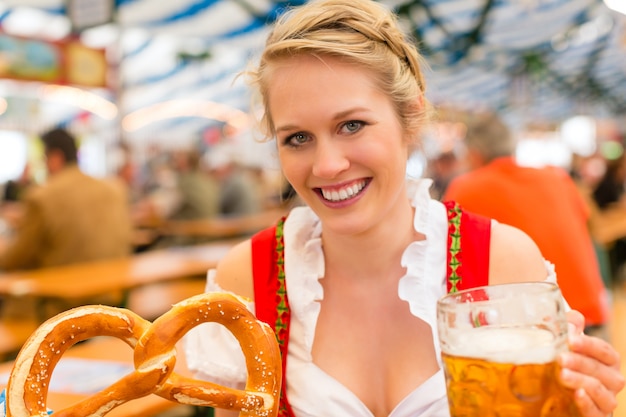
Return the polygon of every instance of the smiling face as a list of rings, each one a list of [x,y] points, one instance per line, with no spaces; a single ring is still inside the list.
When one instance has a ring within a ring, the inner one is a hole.
[[[405,210],[409,203],[405,192],[405,171],[408,152],[407,142],[392,101],[377,85],[374,73],[332,57],[315,58],[309,54],[285,59],[275,65],[268,87],[269,108],[276,131],[278,154],[284,175],[300,196],[323,220],[325,228],[341,233],[353,234],[363,232]]]

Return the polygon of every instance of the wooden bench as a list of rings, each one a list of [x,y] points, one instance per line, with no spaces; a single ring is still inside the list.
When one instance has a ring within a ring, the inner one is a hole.
[[[238,217],[218,218],[202,220],[178,220],[166,221],[159,227],[159,234],[163,236],[172,236],[194,238],[218,239],[248,236],[277,222],[287,212],[283,209],[273,209],[254,214]]]
[[[129,293],[138,288],[159,283],[192,279],[204,279],[208,270],[216,266],[217,262],[240,240],[220,240],[211,243],[190,247],[181,247],[150,251],[124,258],[90,262],[7,273],[0,273],[0,295],[17,300],[18,305],[29,299],[36,299],[37,319],[41,322],[51,315],[49,307],[55,310],[55,306],[68,306],[82,304],[94,304],[90,301],[121,292]]]

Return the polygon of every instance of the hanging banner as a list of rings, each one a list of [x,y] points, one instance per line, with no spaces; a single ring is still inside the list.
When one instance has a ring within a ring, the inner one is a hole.
[[[88,87],[107,87],[107,63],[104,49],[96,49],[87,47],[76,40],[56,42],[18,37],[0,33],[0,78],[4,78]]]

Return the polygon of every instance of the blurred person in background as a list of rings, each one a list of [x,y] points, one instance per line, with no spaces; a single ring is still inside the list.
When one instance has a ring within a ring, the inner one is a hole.
[[[119,183],[119,185],[127,190],[128,203],[130,208],[133,225],[133,252],[136,253],[151,249],[160,237],[158,232],[154,226],[154,219],[156,215],[153,211],[151,207],[140,205],[143,197],[139,181],[139,170],[133,150],[126,142],[120,142],[112,152],[112,168],[113,175],[107,178],[110,181]]]
[[[219,186],[215,179],[201,169],[201,159],[197,152],[192,150],[176,150],[170,154],[169,161],[153,167],[154,182],[149,192],[143,196],[135,208],[136,221],[140,224],[154,222],[159,223],[164,220],[196,220],[213,218],[219,214]]]
[[[180,197],[178,205],[169,218],[183,220],[190,220],[209,219],[215,217],[219,214],[219,203],[220,189],[219,185],[214,177],[208,174],[201,169],[201,158],[198,152],[191,150],[184,150],[173,153],[173,164],[176,174],[177,186]]]
[[[139,186],[139,172],[135,157],[131,148],[127,143],[121,142],[114,151],[115,166],[114,168],[115,178],[121,181],[128,190],[128,199],[130,204],[134,204],[140,199],[141,193]]]
[[[132,249],[132,229],[129,206],[125,188],[118,182],[94,178],[83,173],[78,165],[77,141],[68,131],[58,128],[44,133],[41,137],[44,147],[48,177],[43,185],[29,188],[22,198],[23,213],[11,237],[5,241],[0,249],[0,270],[7,271],[40,268],[128,256]],[[122,301],[122,294],[110,294],[96,299],[80,300],[75,304],[63,303],[48,306],[47,315],[51,316],[63,310],[85,303],[92,304],[99,303],[117,305]],[[34,307],[21,299],[15,303],[8,303],[3,306],[3,317],[32,314]]]
[[[613,231],[619,233],[616,237],[606,244],[610,265],[611,275],[613,282],[624,281],[626,274],[624,266],[626,263],[626,234],[622,233],[625,227],[621,225],[626,221],[626,201],[624,201],[626,176],[626,154],[622,153],[620,156],[614,159],[605,160],[606,167],[603,175],[595,186],[592,193],[593,200],[597,206],[598,214],[607,218],[614,219],[610,224]]]
[[[170,153],[163,149],[158,141],[149,143],[142,163],[138,165],[136,175],[137,186],[138,186],[140,195],[146,195],[148,194],[160,186],[157,174],[163,167],[170,167],[171,163],[171,157]]]
[[[195,244],[202,240],[195,236],[159,235],[160,226],[165,225],[170,221],[180,221],[207,220],[219,216],[220,187],[215,178],[202,169],[200,155],[196,150],[180,149],[173,151],[169,154],[168,162],[153,166],[155,179],[151,190],[136,203],[133,208],[133,215],[135,224],[142,227],[146,230],[152,229],[156,231],[157,237],[149,246],[142,249],[167,246]]]
[[[433,184],[431,188],[431,194],[433,198],[440,199],[444,195],[451,180],[460,173],[459,159],[453,149],[441,153],[434,158],[429,163],[429,177],[433,179]]]
[[[470,171],[451,180],[443,199],[457,201],[464,209],[490,217],[502,223],[517,227],[525,232],[536,242],[545,258],[554,264],[562,292],[572,308],[579,311],[585,316],[587,333],[608,339],[606,324],[609,317],[609,306],[608,295],[602,279],[598,261],[588,227],[589,209],[577,187],[567,171],[557,167],[530,168],[518,165],[514,156],[516,144],[509,127],[495,113],[481,113],[469,118],[465,139],[467,163]]]
[[[626,202],[622,202],[624,196],[626,177],[626,154],[622,153],[618,158],[606,160],[606,168],[604,174],[594,188],[593,195],[595,201],[600,209],[605,209],[613,205],[622,204],[626,205]]]
[[[31,176],[30,165],[26,163],[20,177],[14,180],[9,180],[5,185],[3,192],[3,203],[18,202],[24,194],[29,187],[34,184],[34,182]]]
[[[48,178],[45,184],[28,190],[23,197],[23,216],[16,228],[14,237],[0,253],[0,269],[6,270],[29,269],[124,256],[129,254],[131,249],[131,225],[125,189],[107,181],[91,177],[80,171],[77,162],[77,145],[73,136],[63,129],[54,129],[43,134],[42,141],[44,145]]]
[[[133,221],[136,227],[158,227],[164,219],[169,219],[180,206],[182,197],[178,188],[178,182],[176,170],[174,166],[172,154],[163,152],[157,156],[150,159],[140,172],[140,179],[139,198],[133,206]],[[150,181],[145,181],[147,177]]]
[[[262,187],[259,181],[255,175],[245,167],[237,163],[230,149],[223,147],[217,147],[209,151],[206,158],[207,168],[211,174],[219,181],[220,185],[219,211],[221,216],[233,217],[254,214],[262,210]]]
[[[588,226],[592,239],[598,260],[602,278],[605,285],[608,288],[612,287],[613,281],[612,272],[607,247],[609,243],[615,240],[616,236],[626,236],[626,210],[623,212],[622,221],[612,215],[608,215],[600,211],[599,208],[593,198],[593,185],[597,183],[598,159],[595,155],[587,156],[583,156],[573,151],[569,171],[570,176],[575,183],[589,210]]]
[[[27,162],[24,167],[21,174],[18,178],[7,181],[2,190],[2,198],[0,201],[0,239],[4,236],[9,236],[17,225],[22,215],[22,207],[21,200],[28,189],[36,185],[31,175],[30,164]]]

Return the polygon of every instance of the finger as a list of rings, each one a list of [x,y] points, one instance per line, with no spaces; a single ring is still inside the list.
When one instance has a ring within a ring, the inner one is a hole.
[[[575,392],[574,399],[576,405],[579,410],[581,415],[587,417],[605,417],[612,411],[603,411],[597,407],[595,403],[587,393],[584,389],[580,389]]]
[[[603,364],[612,367],[619,368],[620,364],[620,354],[609,343],[602,339],[585,335],[577,335],[569,338],[569,347],[572,352],[580,353],[582,355],[590,357],[597,360]]]
[[[576,391],[575,400],[581,411],[586,417],[590,417],[596,415],[604,416],[614,410],[618,404],[614,393],[606,388],[598,379],[567,369],[562,369],[561,374],[561,381],[564,386]]]
[[[576,353],[570,352],[564,352],[559,358],[559,362],[562,368],[588,376],[596,379],[609,390],[616,393],[623,389],[625,383],[624,378],[616,367],[608,366],[593,358]]]
[[[574,328],[569,332],[575,334],[579,334],[583,332],[585,324],[585,319],[583,315],[579,312],[575,310],[571,310],[566,313],[567,321]]]

